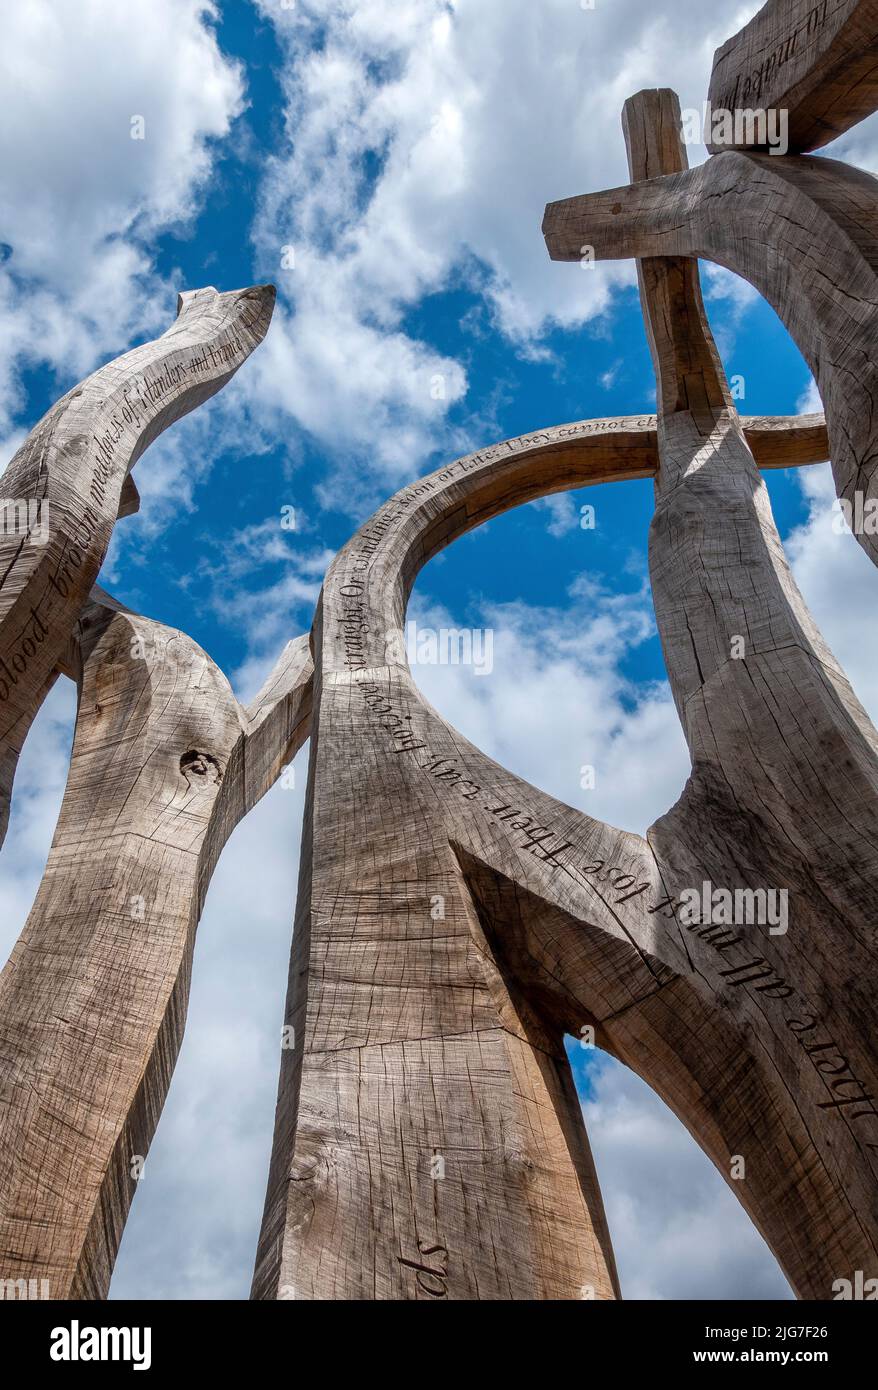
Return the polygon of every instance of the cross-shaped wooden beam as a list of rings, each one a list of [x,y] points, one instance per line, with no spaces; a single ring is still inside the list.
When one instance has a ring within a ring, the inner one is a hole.
[[[748,154],[732,151],[713,156],[697,168],[670,173],[605,192],[561,200],[546,206],[543,229],[550,256],[557,260],[580,260],[586,248],[596,258],[704,257],[735,271],[756,286],[778,313],[814,373],[824,404],[835,488],[862,548],[878,563],[878,334],[878,184],[871,176],[829,159]]]
[[[644,318],[656,375],[659,418],[687,409],[706,436],[713,432],[717,411],[734,410],[731,393],[704,311],[696,261],[682,257],[651,257],[638,260],[638,274]],[[689,167],[680,131],[680,106],[675,94],[668,90],[642,92],[627,101],[622,114],[631,180],[637,182],[684,171]]]

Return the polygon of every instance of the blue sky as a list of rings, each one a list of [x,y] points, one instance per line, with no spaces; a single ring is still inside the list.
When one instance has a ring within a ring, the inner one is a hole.
[[[567,330],[548,322],[535,344],[518,348],[499,329],[481,290],[490,270],[475,259],[453,268],[446,285],[401,307],[399,325],[408,337],[463,365],[467,388],[450,405],[441,426],[425,437],[395,481],[428,472],[457,451],[567,420],[654,410],[655,388],[635,286],[618,291],[607,314]],[[220,431],[209,440],[213,457],[209,485],[197,489],[195,515],[181,510],[154,537],[149,514],[121,531],[110,565],[114,590],[124,601],[166,621],[181,622],[181,582],[185,579],[187,628],[228,672],[248,659],[246,635],[210,603],[228,534],[279,514],[282,503],[293,504],[309,529],[289,545],[336,549],[383,498],[381,483],[370,475],[369,447],[356,449],[357,474],[367,485],[354,507],[344,488],[345,449],[299,430],[263,432],[255,455],[240,446],[223,451]],[[264,231],[254,246],[253,227],[265,164],[287,145],[280,73],[286,58],[266,5],[261,15],[248,0],[222,4],[215,30],[222,53],[244,64],[247,107],[212,152],[212,172],[195,217],[148,242],[156,274],[168,287],[168,310],[176,288],[217,282],[221,289],[271,278],[294,315],[297,301],[296,271],[281,266],[286,232],[279,226],[273,256]],[[614,589],[635,589],[645,576],[647,530],[653,502],[650,482],[588,490],[599,517],[594,534],[570,525],[561,535],[547,535],[544,508],[525,508],[492,522],[477,537],[478,556],[443,557],[420,583],[420,589],[464,618],[473,604],[525,596],[531,604],[553,603],[582,571],[586,543],[588,572]],[[727,371],[746,378],[746,413],[794,412],[810,378],[800,355],[771,309],[754,295],[745,312],[724,278],[706,286]],[[802,521],[807,508],[795,480],[779,475],[769,481],[781,530]],[[660,678],[664,672],[657,636],[626,654],[625,672],[636,679]],[[35,418],[69,382],[37,369],[30,379],[29,416]],[[381,148],[364,152],[356,196],[365,205],[383,160]],[[308,627],[312,605],[304,600],[287,615],[291,631]],[[263,584],[276,581],[286,561],[279,553],[254,576]],[[542,206],[535,204],[530,214],[534,254],[547,259],[539,237]],[[577,268],[548,266],[551,278],[573,281]],[[587,191],[587,182],[559,189],[547,182],[546,200],[560,192]],[[320,239],[321,248],[338,244],[338,228],[327,227]],[[314,48],[326,43],[325,30],[308,33]],[[753,370],[754,357],[771,363],[771,373]],[[620,128],[617,155],[624,158]],[[574,496],[575,511],[586,497]],[[146,531],[149,548],[138,543]]]
[[[14,117],[3,130],[0,184],[0,436],[4,460],[54,399],[88,371],[171,323],[177,289],[275,281],[280,296],[269,338],[220,397],[169,431],[136,467],[142,512],[118,525],[100,583],[127,605],[193,635],[248,699],[287,639],[306,630],[329,557],[391,491],[468,449],[565,420],[652,411],[656,395],[631,264],[582,269],[549,263],[539,230],[545,201],[626,181],[621,101],[644,85],[674,85],[685,108],[704,99],[713,49],[753,13],[681,0],[671,17],[640,0],[598,0],[592,12],[569,0],[342,0],[153,1],[133,19],[108,0],[58,7],[36,0],[10,24],[1,66]],[[596,488],[517,509],[463,539],[421,573],[411,611],[425,621],[492,627],[496,669],[487,681],[457,667],[416,672],[432,703],[486,751],[559,798],[640,832],[677,797],[688,768],[651,615],[646,557],[653,485],[644,481]],[[247,1297],[268,1159],[305,771],[300,754],[294,791],[275,790],[233,837],[212,886],[200,933],[189,1027],[175,1081],[122,1247],[112,1293],[140,1297]],[[787,1297],[783,1277],[728,1191],[677,1123],[627,1071],[574,1048],[573,1055],[628,1297]],[[857,625],[876,600],[874,573],[853,540],[833,533],[826,467],[768,476],[772,505],[806,598],[874,717],[878,682]],[[805,364],[771,309],[728,273],[701,267],[707,307],[728,374],[744,377],[743,414],[819,409]],[[38,882],[63,787],[74,694],[65,682],[46,705],[22,759],[0,889],[4,953],[12,946]],[[874,122],[866,122],[832,150],[871,170],[878,154]],[[596,508],[595,530],[577,524],[583,501]],[[595,790],[579,787],[584,763],[597,767]],[[296,508],[296,531],[281,530],[281,508]],[[145,117],[146,139],[130,139],[132,115]]]

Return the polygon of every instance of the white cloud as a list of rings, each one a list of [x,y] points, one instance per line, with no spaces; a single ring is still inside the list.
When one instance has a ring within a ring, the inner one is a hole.
[[[600,384],[604,390],[610,390],[615,383],[621,368],[623,364],[622,359],[616,359],[607,370],[602,373],[599,378]]]
[[[21,755],[15,779],[8,832],[2,850],[3,861],[0,876],[0,966],[5,963],[30,909],[42,876],[62,799],[67,776],[76,698],[73,683],[61,677],[50,692],[35,720]]]
[[[759,292],[746,280],[723,267],[710,262],[701,262],[703,293],[707,305],[722,304],[727,312],[719,326],[714,325],[714,334],[719,352],[723,357],[729,356],[734,347],[736,332],[746,312],[760,301]]]
[[[632,683],[621,674],[622,660],[655,632],[648,592],[614,595],[582,577],[572,588],[573,605],[563,608],[535,608],[522,603],[488,604],[475,614],[474,626],[492,630],[493,670],[489,675],[476,675],[472,667],[460,665],[414,665],[413,675],[431,704],[480,749],[511,770],[566,803],[617,826],[642,833],[677,800],[689,772],[689,759],[667,683]],[[462,628],[465,621],[416,596],[410,614],[421,628]],[[595,768],[594,789],[582,788],[583,766]]]
[[[598,1054],[590,1075],[592,1094],[582,1105],[614,1245],[623,1297],[627,1299],[790,1299],[792,1291],[764,1242],[720,1174],[671,1111],[632,1071],[605,1054]]]
[[[549,495],[543,498],[536,499],[531,505],[537,510],[549,513],[550,519],[546,526],[547,533],[556,538],[560,537],[578,528],[580,524],[580,517],[573,497],[568,491]]]
[[[583,10],[572,0],[371,0],[367,3],[307,0],[286,11],[270,0],[258,0],[286,42],[287,143],[268,167],[256,229],[265,274],[275,273],[286,245],[295,249],[295,269],[277,271],[284,300],[252,382],[263,403],[288,410],[325,445],[345,450],[346,478],[354,460],[393,479],[418,470],[433,447],[450,444],[442,430],[445,410],[466,391],[464,369],[406,330],[405,310],[457,279],[481,292],[498,326],[520,353],[539,357],[541,336],[553,325],[576,327],[608,309],[614,285],[634,284],[631,264],[593,267],[588,275],[549,261],[539,229],[546,201],[628,180],[619,113],[626,97],[643,86],[676,85],[685,106],[699,104],[706,95],[712,53],[728,24],[706,16],[697,0],[676,5],[673,16],[634,0]],[[436,377],[444,377],[445,398],[430,395]]]
[[[851,164],[873,174],[878,174],[878,115],[874,115],[856,125],[838,139],[822,149],[819,153]]]
[[[832,505],[836,495],[829,463],[797,470],[796,476],[808,506],[808,519],[788,535],[784,545],[796,580],[813,617],[850,680],[856,694],[874,722],[878,722],[878,669],[871,643],[863,637],[872,631],[878,592],[878,572],[851,532],[838,533],[839,513]]]
[[[797,402],[798,412],[803,414],[814,413],[821,413],[823,409],[822,400],[815,379],[811,377],[807,386],[800,396]]]
[[[247,647],[243,663],[229,675],[237,695],[246,704],[257,692],[288,641],[310,628],[322,581],[335,553],[329,548],[307,542],[308,518],[301,516],[302,530],[284,530],[281,512],[222,536],[208,534],[200,536],[201,557],[197,565],[198,574],[210,578],[210,606],[227,626],[245,633]]]
[[[153,0],[133,14],[114,0],[81,0],[76,6],[33,0],[27,5],[6,7],[0,63],[0,80],[4,93],[4,118],[0,131],[0,240],[13,249],[0,270],[0,428],[8,428],[10,414],[19,403],[18,368],[43,361],[67,378],[91,371],[100,355],[121,352],[135,335],[158,332],[173,318],[168,296],[153,274],[148,243],[157,233],[189,217],[211,168],[210,139],[224,137],[243,104],[239,68],[222,57],[209,22],[216,10],[207,0]],[[144,117],[145,139],[131,139],[131,118]]]

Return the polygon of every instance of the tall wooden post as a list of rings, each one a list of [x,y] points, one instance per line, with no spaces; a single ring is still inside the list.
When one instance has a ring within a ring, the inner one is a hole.
[[[70,773],[46,872],[27,922],[0,977],[0,1020],[3,1066],[0,1076],[0,1245],[5,1280],[47,1279],[50,1298],[105,1298],[124,1224],[173,1073],[185,1022],[196,927],[214,867],[229,833],[268,789],[309,733],[311,662],[305,637],[288,645],[263,691],[246,711],[238,704],[224,676],[205,653],[185,635],[129,612],[98,591],[83,613],[74,649],[80,668],[80,695]]]

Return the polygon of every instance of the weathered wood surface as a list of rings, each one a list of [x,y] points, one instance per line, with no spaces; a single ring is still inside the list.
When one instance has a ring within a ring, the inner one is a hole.
[[[829,455],[824,417],[820,414],[795,416],[753,416],[742,419],[745,433],[760,469],[769,469],[802,466],[824,461]],[[590,478],[592,482],[653,477],[657,467],[655,416],[631,417],[627,424],[620,424],[624,446],[614,452],[611,471],[602,479],[599,468]],[[5,740],[0,746],[0,846],[5,835],[15,773],[23,744],[33,721],[61,669],[65,669],[66,654],[62,643],[58,650],[56,666],[51,670],[41,690],[31,696],[30,703],[10,728]],[[537,432],[528,437],[549,447],[561,446],[592,430],[594,421],[579,421]],[[141,502],[130,474],[123,484],[119,518],[138,512]]]
[[[286,1021],[295,1030],[296,1048],[282,1056],[275,1143],[253,1291],[256,1297],[496,1298],[614,1296],[617,1287],[599,1194],[562,1048],[562,1035],[595,1023],[600,1042],[635,1067],[672,1105],[727,1176],[733,1154],[747,1156],[747,1182],[734,1187],[800,1291],[827,1298],[832,1277],[871,1248],[874,1221],[856,1208],[825,1147],[868,1165],[868,1127],[844,1138],[832,1134],[819,1078],[768,990],[768,971],[750,992],[741,965],[764,953],[761,936],[728,957],[699,939],[694,950],[674,911],[693,866],[657,857],[644,839],[600,824],[524,784],[472,747],[425,704],[398,649],[408,592],[422,564],[461,533],[520,501],[614,474],[633,422],[603,421],[576,442],[547,447],[526,436],[467,457],[396,494],[338,556],[327,576],[315,624],[315,714],[305,832]],[[737,529],[723,506],[724,549],[750,536],[748,558],[771,542],[770,600],[797,605],[784,633],[801,621],[816,653],[807,669],[831,661],[795,593],[745,444],[733,501],[750,509]],[[831,664],[841,695],[827,717],[867,720]],[[801,1094],[790,1096],[786,1067],[804,1071]],[[793,929],[809,923],[809,907],[795,899]],[[812,955],[806,998],[820,1002]],[[791,1203],[810,1218],[790,1221]],[[438,1157],[446,1176],[430,1177]]]
[[[767,1138],[799,1135],[788,1188],[762,1228],[799,1293],[829,1299],[837,1272],[873,1266],[878,1255],[878,1059],[872,1027],[877,976],[872,915],[878,880],[878,736],[817,629],[790,574],[765,489],[733,409],[726,404],[705,411],[681,405],[660,411],[656,511],[649,536],[652,591],[669,677],[694,768],[680,801],[647,835],[667,883],[730,889],[781,888],[790,894],[787,932],[734,919],[684,928],[691,974],[711,984],[724,1015],[730,1013],[760,1048],[759,1067],[768,1078],[773,1104],[737,1150],[748,1163],[747,1177],[731,1185],[745,1193]],[[683,314],[668,316],[661,262],[650,262],[654,272],[640,281],[662,402],[681,397],[677,384],[690,369],[694,340],[710,341],[692,264],[692,295]],[[676,97],[670,92],[643,92],[626,105],[632,179],[677,169],[686,157],[662,159],[680,124]],[[792,1251],[782,1231],[794,1211],[804,1215],[809,1240]],[[698,360],[714,362],[720,378],[702,394],[717,400],[723,387],[717,355],[704,351]],[[777,1125],[788,1093],[795,1105],[798,1126]],[[716,1109],[729,1103],[720,1077]],[[676,285],[679,271],[673,260],[666,274]]]
[[[305,737],[310,709],[307,639],[291,645],[262,695],[243,717],[222,675],[189,639],[122,609],[97,590],[58,665],[83,684],[69,783],[45,879],[24,932],[0,981],[0,1042],[5,1080],[0,1107],[0,1243],[7,1278],[48,1277],[55,1296],[104,1295],[136,1181],[130,1174],[134,1155],[145,1155],[168,1086],[182,1031],[195,926],[217,855],[229,832],[265,790]],[[653,475],[656,465],[655,418],[650,416],[562,426],[495,449],[497,458],[519,449],[544,484]],[[826,451],[821,417],[754,417],[749,425],[769,466],[814,461]],[[563,1069],[551,1080],[574,1147],[583,1143],[572,1120],[577,1104]],[[547,1106],[543,1083],[531,1081],[537,1115]],[[585,1184],[593,1181],[587,1151],[580,1161]],[[525,1048],[517,1069],[534,1069],[533,1057]],[[545,1123],[558,1146],[558,1124]],[[94,1037],[83,1056],[82,1038]]]
[[[828,1299],[839,1273],[872,1266],[878,1254],[878,1065],[869,1022],[876,979],[868,913],[877,885],[878,737],[813,623],[789,573],[764,487],[728,391],[705,318],[693,264],[654,260],[639,269],[659,385],[657,507],[649,544],[656,608],[674,694],[692,754],[694,769],[680,802],[644,838],[601,824],[524,784],[472,747],[428,706],[414,684],[401,641],[408,595],[420,566],[457,536],[506,508],[552,491],[621,476],[620,459],[642,449],[651,420],[595,421],[577,435],[547,431],[482,450],[404,489],[378,511],[331,565],[314,622],[314,719],[305,832],[286,1018],[297,1045],[282,1056],[275,1141],[252,1294],[262,1298],[539,1298],[616,1297],[618,1288],[600,1194],[561,1042],[592,1024],[599,1042],[636,1069],[674,1108],[733,1186],[800,1295]],[[628,104],[625,126],[634,178],[683,159],[673,95],[654,92]],[[770,922],[686,921],[683,894],[708,882],[717,889],[788,893],[787,933],[772,934]],[[744,1177],[731,1182],[733,1159],[744,1159]]]
[[[57,665],[49,674],[42,688],[32,696],[30,707],[22,712],[0,745],[0,849],[3,844],[8,825],[15,774],[22,749],[33,722],[60,673],[70,674],[66,667],[72,655],[65,647],[59,656]],[[118,519],[137,513],[140,507],[140,499],[133,479],[129,474],[123,486]],[[73,640],[73,633],[68,633],[67,648]]]
[[[45,874],[32,910],[0,980],[0,1268],[7,1279],[48,1278],[51,1298],[104,1298],[139,1170],[157,1124],[182,1038],[196,926],[214,866],[229,833],[272,784],[309,733],[311,662],[307,637],[289,643],[262,692],[246,710],[238,704],[223,674],[194,642],[183,634],[131,613],[97,591],[79,623],[73,657],[81,660],[80,699],[69,778]]]
[[[789,153],[806,152],[826,144],[878,108],[878,3],[874,0],[769,0],[745,27],[716,50],[708,97],[712,109],[731,113],[767,109],[787,113]],[[745,148],[752,144],[753,132],[742,129],[734,147]],[[708,141],[712,153],[729,147]]]
[[[6,831],[12,783],[20,749],[105,555],[116,518],[137,509],[137,491],[128,474],[149,444],[168,426],[216,393],[232,376],[266,334],[276,296],[273,286],[257,286],[219,294],[212,287],[179,295],[177,320],[164,335],[109,362],[65,395],[37,424],[0,478],[3,518],[0,527],[0,843]]]
[[[878,495],[878,306],[878,182],[869,175],[826,158],[784,157],[728,152],[714,156],[699,167],[601,193],[567,199],[547,205],[543,228],[550,255],[556,260],[578,260],[586,243],[598,258],[702,257],[723,265],[750,281],[774,307],[812,369],[823,401],[836,491],[856,517],[858,493],[864,512]],[[862,547],[878,562],[878,527],[870,525],[855,532]]]
[[[12,767],[25,726],[58,666],[80,677],[81,695],[70,777],[44,883],[0,984],[0,1246],[5,1278],[48,1278],[53,1297],[105,1296],[128,1207],[169,1083],[182,1032],[197,917],[222,843],[307,735],[313,729],[300,877],[274,1143],[253,1285],[254,1298],[615,1298],[620,1294],[601,1196],[562,1040],[586,1029],[666,1099],[730,1183],[800,1295],[820,1299],[878,1258],[878,1050],[871,1037],[876,978],[872,908],[878,883],[878,737],[793,584],[759,470],[832,458],[839,496],[874,495],[875,181],[829,161],[725,153],[688,172],[674,94],[661,90],[632,97],[623,116],[633,187],[549,206],[544,227],[553,256],[634,255],[657,380],[658,415],[575,422],[493,445],[407,486],[379,510],[332,562],[323,589],[309,642],[291,643],[254,706],[242,712],[222,674],[190,639],[124,610],[99,592],[30,689],[1,767]],[[425,703],[413,680],[402,638],[409,593],[421,565],[458,536],[514,505],[574,486],[639,477],[655,478],[650,564],[657,623],[693,769],[679,801],[642,837],[600,823],[520,781],[474,748]],[[705,317],[694,256],[703,254],[747,276],[776,307],[813,367],[828,418],[739,418]],[[796,80],[797,117],[844,107],[830,70],[853,6],[842,4]],[[105,520],[136,505],[127,460]],[[70,464],[61,489],[87,505],[87,489]],[[752,914],[764,893],[783,898],[781,916]],[[686,916],[686,898],[705,893],[709,917]]]

